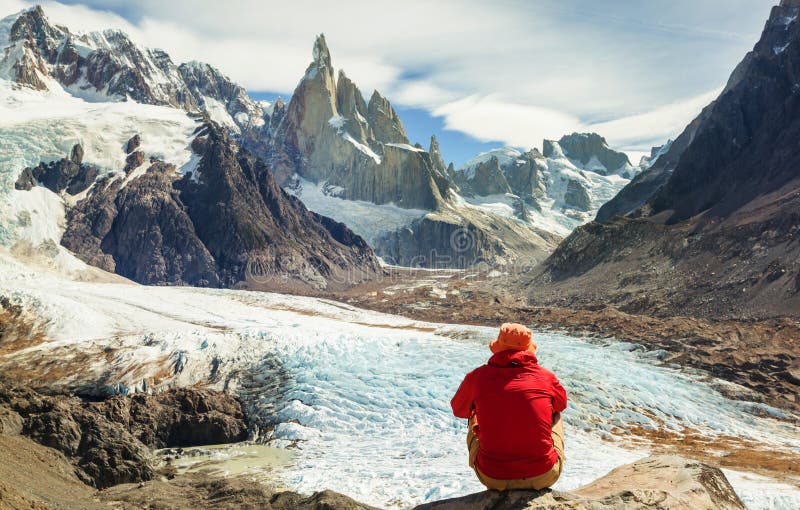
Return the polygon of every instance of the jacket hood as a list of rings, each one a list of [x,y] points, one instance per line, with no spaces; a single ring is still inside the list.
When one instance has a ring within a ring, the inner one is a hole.
[[[531,351],[505,350],[495,354],[489,359],[488,364],[492,366],[503,368],[515,366],[525,366],[538,364],[538,360],[535,354]]]

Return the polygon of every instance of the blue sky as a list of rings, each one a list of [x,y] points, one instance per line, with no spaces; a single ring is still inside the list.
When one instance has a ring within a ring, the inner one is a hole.
[[[757,40],[772,4],[769,0],[499,0],[491,1],[457,0],[422,1],[356,0],[279,2],[247,0],[212,1],[164,0],[66,0],[41,2],[50,18],[78,30],[121,28],[142,44],[166,49],[176,61],[197,60],[209,62],[254,93],[288,98],[308,64],[315,35],[325,32],[336,69],[343,68],[368,98],[374,88],[390,99],[400,113],[410,137],[426,146],[432,132],[438,136],[446,159],[458,163],[489,147],[506,144],[524,148],[541,147],[542,138],[555,138],[572,131],[596,131],[607,138],[612,147],[633,152],[643,151],[676,135],[721,89],[733,68]],[[0,0],[0,12],[11,13],[32,3],[25,0]]]

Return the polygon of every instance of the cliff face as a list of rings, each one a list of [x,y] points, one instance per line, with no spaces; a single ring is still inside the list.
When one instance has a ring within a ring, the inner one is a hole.
[[[243,282],[275,288],[297,286],[317,289],[346,287],[374,276],[378,270],[377,260],[365,242],[342,225],[308,211],[297,199],[286,194],[277,184],[265,164],[239,147],[221,127],[206,123],[191,145],[200,162],[194,172],[182,176],[170,165],[155,161],[139,176],[123,179],[105,178],[97,183],[88,195],[70,210],[62,244],[89,263],[146,284],[184,284],[204,286],[231,286]]]
[[[800,247],[795,240],[800,228],[800,149],[796,142],[800,133],[800,79],[796,71],[800,65],[800,7],[793,1],[774,7],[759,42],[735,69],[723,93],[693,121],[665,154],[597,217],[603,219],[641,203],[624,218],[578,228],[526,283],[534,302],[592,306],[602,303],[641,313],[761,317],[780,315],[798,316],[800,309]]]
[[[280,179],[286,180],[296,173],[315,182],[323,182],[341,188],[341,198],[367,201],[379,204],[392,203],[401,207],[434,210],[447,194],[449,184],[439,161],[433,161],[428,151],[410,145],[401,121],[389,101],[375,90],[367,104],[356,85],[342,72],[335,78],[330,55],[324,36],[319,36],[315,43],[312,60],[286,108],[286,112],[269,141],[268,158]]]

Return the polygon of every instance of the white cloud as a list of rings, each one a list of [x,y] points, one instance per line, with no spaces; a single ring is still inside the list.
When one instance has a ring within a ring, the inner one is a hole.
[[[650,111],[588,126],[589,129],[602,134],[615,146],[629,148],[662,144],[667,138],[673,138],[678,135],[689,122],[700,113],[703,108],[717,98],[722,91],[722,87],[713,90],[688,99],[658,107]]]
[[[559,138],[563,134],[576,130],[581,123],[577,118],[554,110],[535,106],[505,102],[494,96],[482,97],[473,96],[451,102],[433,110],[434,115],[444,117],[446,127],[463,131],[482,141],[500,141],[508,145],[528,148],[541,145],[543,139]]]

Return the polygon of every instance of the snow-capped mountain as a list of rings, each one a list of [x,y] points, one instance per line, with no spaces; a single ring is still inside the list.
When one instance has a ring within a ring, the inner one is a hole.
[[[310,63],[287,106],[274,109],[268,123],[246,137],[247,146],[264,156],[287,188],[315,211],[327,214],[353,228],[371,242],[377,253],[390,263],[426,267],[462,267],[479,263],[505,265],[521,257],[531,262],[541,260],[554,248],[557,238],[549,231],[537,229],[509,214],[475,206],[464,201],[456,192],[452,181],[453,169],[446,168],[437,140],[432,136],[428,150],[409,141],[401,120],[387,98],[375,90],[367,103],[356,85],[340,70],[336,75],[325,38],[321,34],[315,42]],[[456,246],[453,238],[460,238],[467,241]]]
[[[631,165],[626,154],[609,149],[606,142],[600,135],[576,133],[562,137],[559,141],[544,140],[542,153],[537,148],[524,152],[511,147],[503,147],[480,153],[455,172],[454,180],[467,202],[484,207],[504,207],[514,211],[519,219],[556,234],[566,236],[576,227],[592,219],[599,208],[625,186],[641,169]]]
[[[325,36],[316,38],[310,63],[290,101],[266,104],[253,101],[244,90],[208,64],[193,62],[178,65],[163,51],[140,47],[116,29],[82,34],[51,24],[39,6],[0,20],[0,77],[9,94],[4,108],[15,111],[3,126],[11,146],[7,183],[25,191],[47,181],[51,191],[67,195],[70,209],[95,192],[94,179],[105,183],[109,173],[118,172],[127,183],[143,176],[157,161],[170,165],[181,179],[189,175],[196,182],[199,157],[190,147],[198,124],[185,113],[199,114],[225,128],[234,139],[267,162],[278,183],[314,210],[344,223],[365,237],[383,259],[395,264],[456,267],[478,263],[505,265],[524,257],[530,264],[542,260],[571,229],[589,219],[595,210],[626,182],[634,167],[617,163],[620,154],[610,150],[598,136],[553,141],[549,158],[533,152],[524,155],[505,148],[499,165],[491,159],[474,166],[478,179],[471,182],[446,162],[434,136],[426,148],[411,142],[391,102],[375,90],[368,101],[342,70],[335,74]],[[129,151],[122,148],[138,133],[142,147]],[[79,163],[72,160],[71,151],[77,143],[85,154]],[[91,255],[90,259],[106,268],[112,266]],[[44,133],[44,138],[29,139],[30,132]],[[454,238],[467,239],[466,243],[454,243]]]
[[[50,24],[40,7],[1,20],[0,37],[8,43],[3,49],[0,82],[0,230],[0,243],[22,257],[69,270],[81,268],[80,260],[146,284],[239,285],[321,289],[347,286],[374,277],[380,269],[371,248],[342,224],[311,212],[277,185],[265,163],[241,148],[232,135],[259,124],[263,110],[239,87],[207,65],[195,63],[175,66],[164,52],[139,48],[120,32],[76,34]]]
[[[337,195],[348,200],[361,200],[379,204],[391,203],[404,208],[434,210],[446,195],[448,186],[445,174],[433,166],[428,152],[410,143],[400,120],[389,101],[375,90],[367,104],[359,89],[341,69],[335,77],[330,54],[324,36],[320,35],[314,43],[313,58],[295,91],[270,142],[270,151],[267,156],[278,176],[286,176],[287,182],[294,174],[316,182],[324,182],[337,189]]]
[[[72,33],[67,28],[51,24],[39,5],[33,8],[0,20],[0,77],[39,90],[52,89],[54,80],[73,95],[94,101],[122,101],[128,98],[142,104],[165,105],[192,111],[205,111],[216,121],[233,129],[261,126],[264,122],[262,109],[244,90],[211,66],[195,62],[177,66],[165,51],[141,47],[136,44],[121,30],[109,30],[80,34]]]

